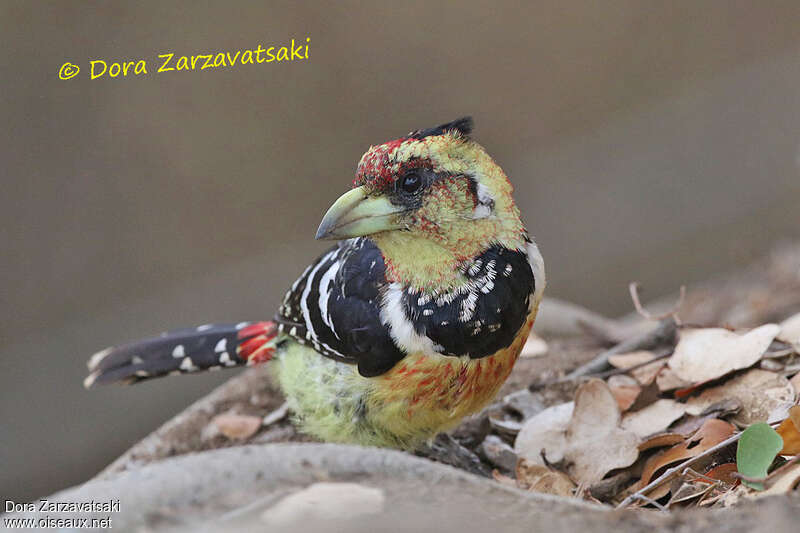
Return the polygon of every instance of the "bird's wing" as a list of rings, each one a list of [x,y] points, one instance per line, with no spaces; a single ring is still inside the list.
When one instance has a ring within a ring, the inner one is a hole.
[[[382,255],[375,245],[366,238],[343,241],[329,250],[308,267],[287,292],[275,320],[283,332],[303,344],[311,346],[322,355],[337,360],[358,365],[359,374],[366,376],[377,376],[389,370],[406,355],[391,339],[389,327],[382,323],[380,308],[382,293],[386,286],[385,267]]]

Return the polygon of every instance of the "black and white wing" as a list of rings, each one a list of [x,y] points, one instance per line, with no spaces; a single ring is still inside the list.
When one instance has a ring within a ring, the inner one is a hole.
[[[275,319],[280,329],[298,342],[311,346],[322,355],[337,360],[358,365],[359,374],[367,377],[376,376],[389,370],[406,355],[391,339],[389,327],[382,323],[380,308],[382,293],[386,286],[385,267],[381,251],[365,237],[341,242],[314,261],[289,289]]]

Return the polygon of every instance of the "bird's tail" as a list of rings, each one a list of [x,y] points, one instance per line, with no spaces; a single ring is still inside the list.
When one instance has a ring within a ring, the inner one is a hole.
[[[273,321],[245,322],[237,324],[211,324],[168,332],[159,336],[103,350],[92,356],[88,362],[90,374],[84,381],[84,386],[88,388],[94,385],[116,382],[132,383],[169,374],[185,373],[266,362],[273,356],[278,340],[278,329]]]

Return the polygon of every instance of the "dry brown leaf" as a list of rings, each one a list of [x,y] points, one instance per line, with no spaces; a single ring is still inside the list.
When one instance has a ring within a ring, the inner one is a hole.
[[[638,411],[627,413],[622,417],[621,428],[630,431],[637,435],[640,439],[644,439],[649,436],[664,431],[673,422],[683,415],[685,411],[685,405],[670,399],[661,399]]]
[[[650,482],[654,474],[662,468],[683,460],[696,456],[733,435],[735,428],[732,424],[716,419],[706,421],[700,429],[691,437],[684,442],[673,447],[650,458],[645,465],[639,487],[644,487]]]
[[[673,355],[669,359],[668,364],[678,378],[694,383],[706,382],[720,377],[734,370],[747,368],[759,361],[781,328],[776,324],[766,324],[742,334],[719,328],[692,328],[682,330]]]
[[[256,433],[261,426],[262,420],[260,417],[230,413],[223,413],[214,417],[212,421],[223,435],[232,440],[241,440],[249,438]]]
[[[795,455],[800,454],[800,406],[796,405],[789,409],[789,417],[782,422],[776,430],[778,434],[782,437],[784,445],[779,454],[782,455]]]
[[[625,411],[631,407],[638,397],[642,390],[637,380],[632,377],[625,375],[612,375],[607,382],[608,386],[614,396],[621,411]]]
[[[500,473],[497,469],[492,469],[492,476],[494,480],[503,485],[511,487],[518,488],[517,483],[515,479]]]
[[[535,492],[550,494],[566,497],[572,497],[575,485],[566,474],[556,471],[550,471],[539,478],[528,490]]]
[[[753,490],[741,484],[731,489],[723,492],[722,492],[716,496],[702,501],[699,505],[704,507],[713,505],[724,508],[734,506],[740,503],[745,499],[749,497],[753,494]]]
[[[620,369],[628,369],[641,364],[651,361],[656,357],[653,352],[644,350],[643,350],[619,354],[610,355],[608,359],[608,363],[615,368]]]
[[[733,476],[734,473],[739,472],[735,463],[723,463],[712,468],[704,474],[706,477],[723,482],[728,485],[733,486],[739,483],[739,479]],[[698,477],[697,481],[709,483],[708,481]]]
[[[588,484],[600,480],[611,469],[627,467],[638,458],[637,444],[639,439],[633,433],[622,430],[619,426],[621,416],[616,400],[605,382],[594,378],[580,386],[576,392],[574,404],[564,404],[550,408],[526,421],[515,443],[515,450],[518,456],[536,464],[543,464],[542,452],[549,463],[563,462],[567,465],[567,472],[575,482]]]
[[[798,373],[790,379],[790,382],[795,390],[796,394],[800,394],[800,373]]]
[[[619,427],[621,416],[615,399],[605,382],[598,379],[592,379],[580,386],[576,392],[574,412],[565,433],[565,448],[563,456],[568,465],[567,471],[577,483],[590,484],[603,478],[605,474],[614,469],[629,466],[635,462],[638,457],[638,437],[631,432],[623,430]]]
[[[741,410],[741,403],[735,399],[729,399],[711,405],[707,408],[698,416],[692,415],[688,415],[681,421],[674,426],[670,428],[671,432],[680,434],[685,436],[689,436],[695,433],[707,420],[717,418],[722,419]]]
[[[677,376],[677,374],[665,363],[660,369],[656,377],[656,382],[660,391],[664,392],[687,387],[693,384],[692,383],[684,380]]]
[[[732,419],[737,425],[746,426],[759,421],[765,421],[774,409],[784,403],[794,401],[795,395],[794,389],[787,379],[778,374],[760,369],[752,369],[730,380],[719,386],[707,389],[698,396],[690,398],[686,403],[686,413],[697,416],[713,404],[730,399],[735,399],[741,404],[742,408]]]
[[[796,351],[800,351],[800,312],[783,321],[780,325],[780,332],[777,336],[778,339],[792,346]]]
[[[548,346],[546,342],[534,333],[531,333],[528,338],[520,354],[520,357],[525,358],[532,358],[544,356],[548,351]]]
[[[689,501],[707,494],[712,488],[706,483],[699,483],[699,480],[695,480],[690,482],[682,482],[677,490],[673,491],[673,494],[668,502],[667,507],[675,504]]]
[[[776,480],[772,482],[767,490],[751,494],[753,498],[759,498],[767,496],[784,494],[794,490],[800,483],[800,464],[796,464],[788,468],[788,470]]]
[[[516,468],[517,482],[518,487],[530,491],[558,495],[567,497],[572,496],[575,485],[568,476],[561,472],[549,468],[543,465],[537,464],[521,459],[518,463]]]
[[[665,434],[655,435],[640,443],[638,447],[640,452],[651,449],[660,447],[671,446],[683,442],[685,439],[684,435],[677,433],[663,433]]]
[[[544,464],[542,457],[543,451],[548,462],[557,463],[563,459],[563,451],[565,447],[565,432],[568,426],[574,410],[574,401],[547,408],[524,422],[515,441],[514,449],[518,456],[536,464]]]
[[[618,369],[629,369],[641,365],[645,365],[634,369],[629,372],[641,385],[647,385],[653,382],[661,369],[667,363],[662,359],[654,360],[656,357],[654,353],[649,351],[637,351],[628,353],[609,356],[609,364]],[[653,364],[646,364],[649,360]]]

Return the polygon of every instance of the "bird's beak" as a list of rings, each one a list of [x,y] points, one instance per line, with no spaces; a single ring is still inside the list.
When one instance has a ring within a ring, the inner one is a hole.
[[[406,210],[394,205],[386,198],[382,196],[368,196],[363,187],[358,187],[342,195],[329,209],[323,218],[316,234],[316,239],[330,239],[335,240],[363,236],[404,227],[398,220],[398,214]]]

